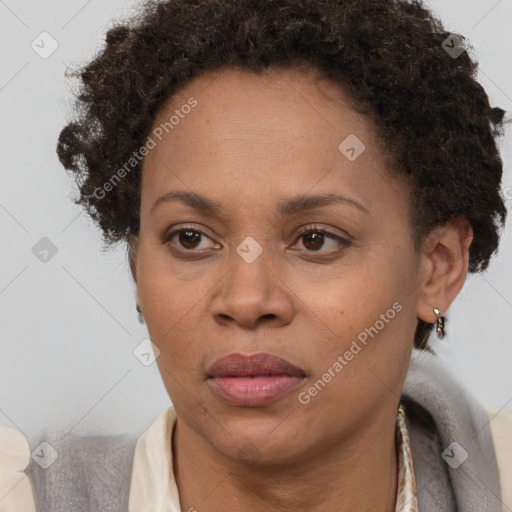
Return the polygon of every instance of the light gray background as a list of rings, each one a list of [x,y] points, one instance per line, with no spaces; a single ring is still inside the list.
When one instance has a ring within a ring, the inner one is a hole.
[[[123,18],[136,5],[134,1],[106,0],[27,1],[0,0],[0,143],[2,164],[0,195],[1,256],[0,273],[0,423],[17,428],[30,439],[46,427],[110,433],[141,433],[170,402],[155,364],[145,367],[132,352],[147,335],[146,327],[137,321],[134,290],[123,247],[103,254],[99,231],[71,200],[73,183],[58,161],[55,150],[58,134],[69,118],[73,83],[63,77],[67,64],[86,63],[103,44],[106,31],[114,19]],[[432,342],[446,364],[485,407],[512,411],[512,216],[503,235],[498,255],[484,275],[469,277],[463,290],[450,309],[447,339]],[[478,78],[490,96],[492,104],[512,111],[512,0],[431,0],[427,3],[440,15],[448,30],[459,32],[471,39],[481,66]],[[512,199],[512,131],[509,127],[501,145],[505,168],[503,188]],[[30,45],[45,30],[58,42],[58,48],[47,60],[40,57]],[[55,244],[59,252],[45,264],[35,257],[31,249],[44,236]]]

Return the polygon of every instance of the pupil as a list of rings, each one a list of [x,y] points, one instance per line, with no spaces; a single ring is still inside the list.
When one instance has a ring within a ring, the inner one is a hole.
[[[197,242],[201,235],[199,233],[192,231],[185,231],[180,234],[180,243],[185,247],[190,248],[194,246],[194,242]]]
[[[193,231],[183,231],[180,235],[179,239],[181,244],[185,247],[189,248],[193,248],[200,238],[201,234]],[[321,248],[323,244],[324,235],[320,233],[311,233],[305,236],[306,240],[305,246],[312,250],[317,250]]]
[[[308,235],[306,235],[307,241],[308,242],[304,244],[307,248],[311,248],[312,247],[308,247],[309,242],[312,241],[313,245],[312,249],[315,250],[320,249],[323,244],[323,234],[319,233],[312,233]],[[318,244],[318,242],[320,242],[318,246],[315,246],[315,242]]]

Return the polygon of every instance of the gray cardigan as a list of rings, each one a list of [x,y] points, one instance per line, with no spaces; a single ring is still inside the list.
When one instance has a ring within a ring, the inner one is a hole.
[[[487,415],[485,411],[449,373],[433,353],[414,350],[401,398],[405,408],[412,449],[418,494],[419,512],[501,512],[502,507],[497,463]],[[33,483],[38,512],[127,512],[133,458],[137,437],[121,436],[82,436],[70,435],[62,437],[46,434],[31,442],[31,451],[43,441],[48,441],[57,451],[60,457],[45,470],[32,460],[27,471]]]

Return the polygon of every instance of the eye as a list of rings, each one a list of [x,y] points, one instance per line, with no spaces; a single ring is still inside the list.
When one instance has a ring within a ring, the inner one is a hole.
[[[163,243],[171,242],[177,235],[177,244],[179,244],[178,249],[183,249],[186,251],[190,252],[195,249],[201,249],[198,244],[201,240],[202,236],[203,237],[209,238],[204,231],[197,228],[188,227],[184,227],[163,236]],[[216,248],[220,247],[217,243]]]
[[[313,226],[301,231],[298,235],[298,240],[305,239],[304,244],[308,252],[318,252],[324,245],[326,241],[331,241],[334,246],[334,250],[329,252],[339,252],[342,248],[350,246],[350,240],[344,238],[322,228]],[[296,247],[296,243],[295,245],[291,247]]]
[[[312,226],[297,233],[298,240],[305,239],[304,244],[307,252],[327,252],[325,251],[320,251],[328,240],[334,247],[332,251],[326,251],[333,253],[339,252],[342,248],[350,246],[351,243],[349,239],[337,235],[320,227]],[[176,237],[176,243],[172,244],[176,248],[185,252],[202,252],[196,249],[207,249],[207,247],[200,248],[201,239],[204,237],[209,239],[208,235],[203,231],[195,227],[183,227],[163,236],[162,241],[164,243],[172,242]],[[220,248],[220,244],[215,244],[214,248]],[[297,244],[293,244],[292,248],[295,248]]]

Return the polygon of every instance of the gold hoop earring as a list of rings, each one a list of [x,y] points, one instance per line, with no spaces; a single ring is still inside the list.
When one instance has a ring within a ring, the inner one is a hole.
[[[439,309],[435,308],[433,310],[437,317],[436,326],[436,331],[437,335],[441,340],[445,335],[445,320],[444,316],[441,316],[440,313]]]

